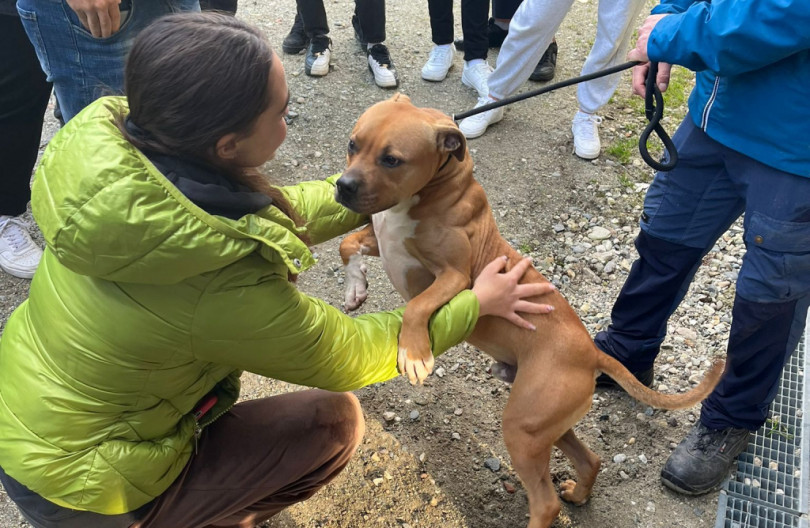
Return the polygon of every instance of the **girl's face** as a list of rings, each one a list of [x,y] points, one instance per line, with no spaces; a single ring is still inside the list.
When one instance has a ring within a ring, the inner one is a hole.
[[[280,60],[274,53],[273,64],[268,77],[268,87],[271,103],[258,117],[251,131],[247,134],[235,138],[235,148],[233,160],[238,167],[249,168],[258,167],[273,158],[278,148],[286,138],[287,128],[285,117],[288,112],[289,92],[285,77],[285,72]]]

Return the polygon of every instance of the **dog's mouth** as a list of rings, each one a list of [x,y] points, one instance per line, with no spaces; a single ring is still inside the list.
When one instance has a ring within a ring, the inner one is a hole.
[[[370,215],[380,212],[386,209],[385,207],[379,207],[376,203],[376,198],[372,196],[362,196],[358,194],[348,194],[342,191],[338,188],[335,192],[335,198],[337,202],[352,211],[359,214]]]

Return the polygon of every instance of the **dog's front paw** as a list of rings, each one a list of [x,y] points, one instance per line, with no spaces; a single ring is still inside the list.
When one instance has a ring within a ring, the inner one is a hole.
[[[344,308],[347,312],[356,310],[364,303],[367,298],[367,269],[366,265],[362,263],[362,257],[359,255],[353,255],[349,260],[349,262],[345,268],[346,282],[345,280],[346,287],[344,299]]]
[[[432,373],[434,365],[434,359],[428,346],[427,354],[410,354],[408,347],[400,347],[398,354],[398,362],[400,374],[407,375],[411,385],[422,384],[427,377]]]

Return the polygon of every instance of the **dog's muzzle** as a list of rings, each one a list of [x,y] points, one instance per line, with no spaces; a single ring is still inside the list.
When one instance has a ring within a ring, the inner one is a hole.
[[[351,176],[343,175],[337,180],[336,185],[335,197],[337,202],[351,209],[357,198],[358,190],[360,186],[360,180]]]

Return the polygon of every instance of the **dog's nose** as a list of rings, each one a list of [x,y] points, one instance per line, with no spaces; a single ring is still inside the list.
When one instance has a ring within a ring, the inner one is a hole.
[[[359,186],[359,182],[357,179],[344,176],[337,180],[336,184],[339,195],[347,198],[355,195],[357,191]]]

